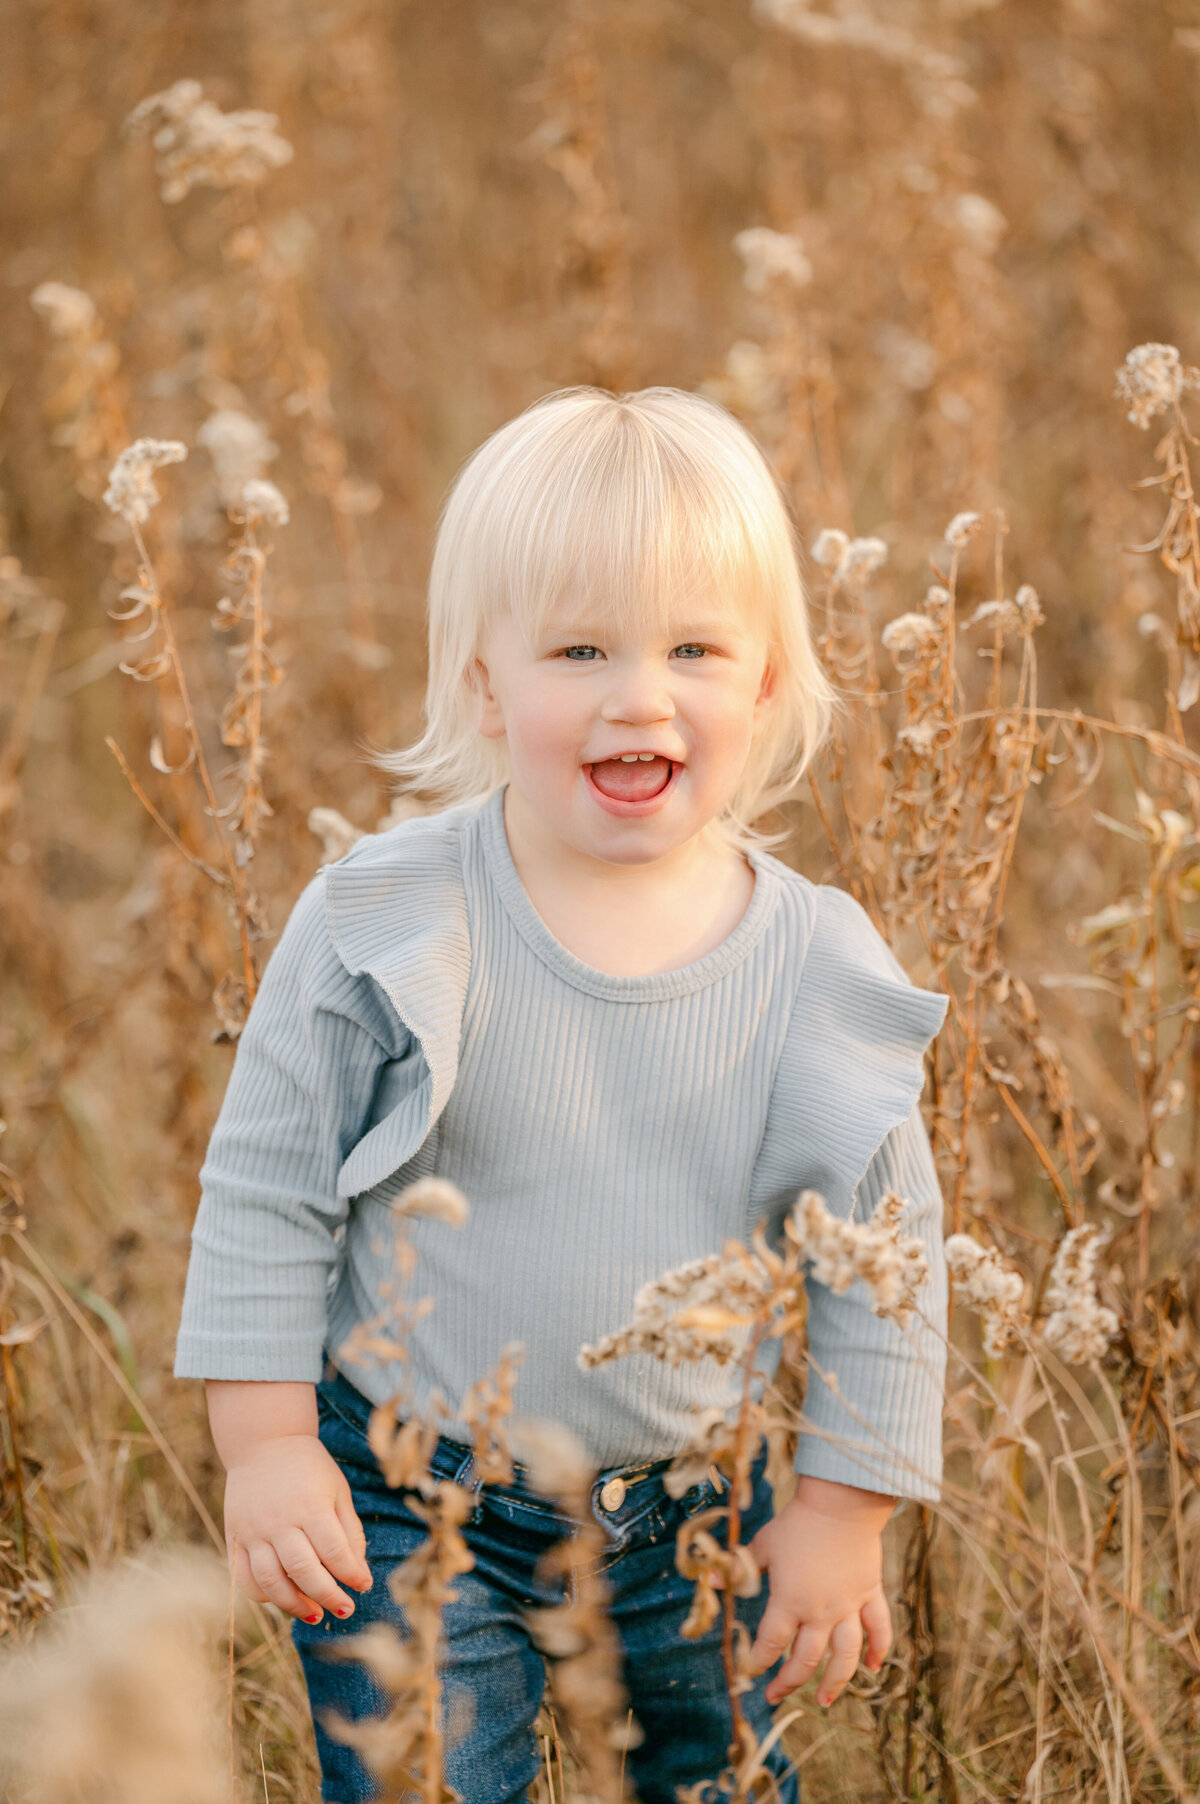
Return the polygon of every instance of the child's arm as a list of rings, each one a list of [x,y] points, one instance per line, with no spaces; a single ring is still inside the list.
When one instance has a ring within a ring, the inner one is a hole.
[[[328,1282],[339,1255],[335,1232],[348,1216],[349,1198],[339,1193],[339,1170],[369,1121],[383,1065],[411,1053],[412,1038],[379,992],[350,973],[333,945],[327,923],[322,873],[303,890],[271,955],[237,1048],[234,1065],[204,1162],[175,1361],[175,1376],[205,1379],[214,1441],[227,1472],[225,1528],[236,1580],[250,1595],[311,1619],[323,1605],[346,1615],[353,1606],[335,1581],[367,1587],[363,1538],[343,1474],[318,1440],[315,1386],[324,1368]]]
[[[942,1418],[947,1352],[948,1277],[943,1240],[944,1204],[937,1170],[918,1100],[907,1117],[886,1135],[858,1183],[850,1219],[865,1223],[889,1189],[908,1201],[900,1219],[900,1231],[918,1240],[930,1272],[916,1297],[917,1309],[905,1326],[872,1311],[872,1294],[860,1278],[839,1295],[809,1273],[806,1280],[808,1348],[815,1364],[808,1366],[802,1424],[819,1432],[802,1432],[795,1460],[796,1472],[865,1490],[930,1502],[939,1501],[942,1472]],[[832,1389],[815,1368],[835,1375]]]
[[[343,1618],[353,1612],[353,1603],[334,1578],[361,1591],[371,1588],[371,1574],[365,1558],[365,1538],[344,1473],[319,1441],[315,1387],[310,1383],[207,1381],[206,1394],[214,1444],[227,1473],[224,1512],[226,1538],[238,1587],[257,1601],[271,1601],[292,1615],[316,1622],[324,1608]]]
[[[928,1135],[917,1102],[908,1118],[888,1133],[859,1183],[854,1215],[865,1220],[890,1188],[910,1201],[900,1227],[920,1240],[931,1270],[907,1329],[870,1311],[870,1295],[860,1280],[840,1295],[809,1278],[809,1347],[823,1369],[839,1375],[835,1393],[809,1368],[803,1416],[834,1438],[802,1433],[795,1463],[798,1477],[795,1495],[750,1543],[760,1566],[769,1576],[769,1597],[750,1658],[760,1672],[795,1644],[766,1694],[772,1704],[812,1677],[828,1645],[830,1657],[817,1694],[821,1704],[831,1703],[857,1668],[866,1635],[866,1665],[877,1671],[892,1642],[892,1623],[882,1583],[882,1532],[899,1496],[937,1500],[942,1469],[941,1432],[946,1356],[945,1333],[947,1278],[942,1233],[943,1200]]]
[[[410,1053],[413,1040],[378,988],[349,974],[330,937],[322,872],[301,893],[271,954],[237,1046],[234,1064],[200,1172],[201,1199],[194,1223],[174,1368],[176,1378],[317,1382],[323,1373],[327,1287],[340,1255],[335,1234],[349,1216],[349,1197],[338,1192],[341,1167],[366,1129],[383,1066]]]

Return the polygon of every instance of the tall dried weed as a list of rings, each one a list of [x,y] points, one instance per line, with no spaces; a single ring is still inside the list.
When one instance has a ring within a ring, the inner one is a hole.
[[[141,1550],[215,1527],[219,1477],[198,1409],[167,1377],[198,1166],[269,933],[316,862],[399,817],[348,749],[415,727],[420,695],[420,577],[443,480],[476,438],[536,392],[573,380],[692,383],[738,411],[772,455],[802,526],[819,652],[851,707],[791,820],[796,862],[860,898],[916,979],[952,998],[925,1090],[953,1276],[943,1502],[904,1506],[885,1538],[896,1641],[879,1675],[858,1674],[827,1719],[798,1692],[779,1715],[811,1796],[898,1799],[1194,1798],[1200,1785],[1200,1311],[1195,1288],[1200,996],[1196,757],[1185,723],[1200,694],[1200,522],[1192,476],[1190,295],[1156,221],[1183,216],[1172,170],[1191,165],[1197,34],[1123,3],[1072,9],[1070,31],[1030,4],[851,8],[766,0],[746,16],[721,6],[539,10],[472,28],[454,16],[400,57],[391,22],[340,4],[313,18],[311,45],[287,42],[252,8],[238,71],[197,83],[110,3],[96,23],[66,5],[28,67],[30,153],[7,179],[15,220],[37,205],[2,301],[21,357],[4,379],[5,509],[0,531],[0,859],[9,981],[0,1242],[4,1524],[0,1539],[0,1624],[34,1661],[4,1673],[23,1731],[18,1797],[65,1796],[83,1759],[90,1797],[315,1795],[312,1749],[285,1625],[268,1606],[238,1618],[217,1736],[195,1635],[179,1657]],[[594,1356],[715,1352],[747,1363],[737,1420],[701,1419],[669,1482],[684,1489],[715,1462],[733,1482],[724,1522],[693,1520],[676,1556],[695,1588],[687,1629],[722,1619],[734,1713],[743,1675],[732,1598],[752,1581],[738,1537],[747,1462],[765,1433],[782,1502],[803,1414],[806,1356],[797,1274],[864,1283],[893,1308],[920,1282],[897,1199],[875,1224],[835,1222],[800,1198],[783,1254],[734,1243],[659,1283]],[[582,1526],[555,1551],[571,1602],[528,1626],[551,1666],[539,1801],[621,1794],[631,1722],[581,1509],[586,1463],[526,1423],[528,1466]],[[422,1476],[439,1414],[414,1424],[402,1395],[372,1422],[377,1456],[423,1498],[432,1534],[398,1588],[415,1637],[369,1644],[394,1708],[371,1753],[393,1790],[434,1794],[445,1752],[435,1673],[439,1613],[465,1557],[463,1498]],[[111,1610],[111,1656],[41,1652],[42,1632],[72,1626],[74,1577],[133,1557],[135,1578]],[[520,1406],[518,1349],[467,1398],[481,1470],[507,1483]],[[76,223],[50,183],[97,169],[89,203],[116,250],[67,251]],[[137,1689],[144,1743],[112,1745],[105,1685]],[[744,1796],[763,1784],[760,1753],[738,1714],[728,1776]],[[98,28],[121,78],[99,93],[73,49]],[[787,1357],[759,1395],[748,1351],[775,1333]],[[398,1287],[391,1318],[364,1331],[402,1348],[407,1328]],[[178,1582],[212,1648],[221,1614]],[[1140,495],[1120,496],[1151,427]]]

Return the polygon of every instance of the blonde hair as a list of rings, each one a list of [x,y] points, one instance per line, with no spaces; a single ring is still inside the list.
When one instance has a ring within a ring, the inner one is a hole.
[[[773,846],[788,835],[754,832],[752,821],[796,792],[841,703],[812,645],[797,541],[780,482],[753,437],[723,406],[699,394],[661,385],[619,394],[582,384],[546,394],[493,433],[468,457],[449,488],[440,513],[428,589],[429,662],[423,735],[404,750],[371,754],[369,760],[399,779],[398,790],[432,792],[447,804],[484,799],[509,777],[506,743],[478,733],[473,667],[482,634],[492,621],[509,611],[531,642],[566,592],[605,618],[656,626],[664,623],[673,600],[708,592],[742,608],[765,630],[775,671],[774,701],[754,742],[738,789],[715,824],[726,841],[741,848]]]

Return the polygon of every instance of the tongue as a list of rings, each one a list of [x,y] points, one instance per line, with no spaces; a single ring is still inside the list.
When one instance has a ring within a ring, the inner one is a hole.
[[[671,775],[671,762],[663,757],[656,757],[652,760],[628,762],[613,758],[591,764],[591,774],[597,788],[612,800],[639,801],[651,798],[664,788]]]

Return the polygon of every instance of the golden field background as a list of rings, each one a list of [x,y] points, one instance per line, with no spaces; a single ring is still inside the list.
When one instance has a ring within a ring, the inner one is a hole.
[[[258,966],[325,848],[308,815],[323,807],[370,831],[390,802],[365,750],[410,739],[421,717],[423,587],[440,498],[459,463],[487,433],[540,393],[574,382],[702,387],[738,411],[776,461],[807,548],[825,528],[886,539],[890,554],[868,586],[837,585],[809,558],[815,625],[857,724],[790,816],[789,859],[869,900],[914,977],[955,997],[926,1093],[949,1230],[997,1247],[1036,1307],[1064,1228],[1108,1229],[1099,1293],[1122,1325],[1100,1361],[1068,1364],[1023,1347],[987,1354],[973,1313],[954,1305],[945,1504],[899,1511],[886,1536],[896,1645],[877,1682],[861,1675],[827,1716],[806,1692],[789,1736],[809,1799],[1160,1800],[1200,1788],[1200,1413],[1196,1177],[1196,735],[1179,662],[1195,635],[1196,507],[1183,495],[1163,561],[1151,542],[1167,511],[1154,449],[1173,422],[1176,496],[1191,447],[1170,408],[1141,432],[1114,394],[1115,373],[1134,345],[1163,342],[1200,361],[1200,217],[1196,203],[1200,7],[1121,0],[920,0],[770,9],[723,3],[188,5],[163,10],[9,2],[0,86],[0,535],[0,887],[4,924],[0,1320],[5,1436],[0,1622],[11,1645],[33,1644],[84,1575],[215,1533],[221,1487],[199,1390],[169,1376],[198,1172],[247,996],[246,921]],[[260,684],[241,743],[221,742],[248,617],[215,629],[233,528],[202,433],[221,410],[260,422],[292,521],[269,533],[261,621],[281,680]],[[245,799],[250,765],[268,803],[243,832],[206,814],[196,766],[173,778],[153,765],[183,763],[192,734],[173,672],[134,682],[114,611],[138,572],[131,530],[101,500],[113,460],[141,435],[187,443],[144,530],[205,762],[222,804]],[[295,155],[262,179],[162,196],[153,143],[122,128],[138,103],[188,78],[220,109],[266,109]],[[232,1706],[239,1781],[272,1799],[316,1798],[310,1730],[282,1621],[266,1611],[237,1633]],[[879,644],[886,623],[922,604],[934,562],[956,580],[948,665],[907,673]],[[734,235],[759,226],[798,238],[810,274],[753,289]],[[1045,623],[1014,635],[993,667],[973,608],[1035,588]],[[90,295],[95,323],[64,337],[30,297],[52,282]],[[247,907],[205,875],[239,847]],[[940,723],[933,763],[896,737],[916,718]],[[962,509],[983,516],[959,561],[942,536]],[[135,1652],[159,1631],[114,1605]],[[155,1672],[130,1667],[129,1696],[153,1700]],[[159,1774],[156,1797],[203,1795]]]

